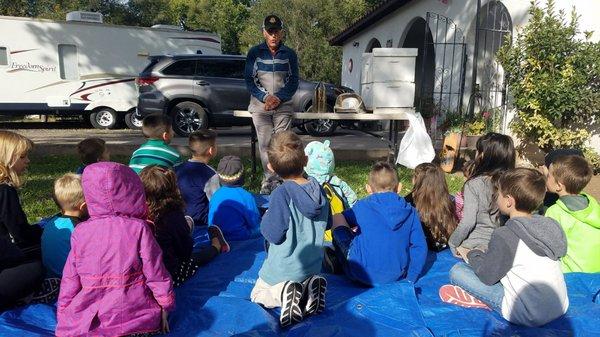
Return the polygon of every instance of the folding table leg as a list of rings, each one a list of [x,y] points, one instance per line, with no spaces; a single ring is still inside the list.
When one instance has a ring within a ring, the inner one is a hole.
[[[251,123],[251,152],[252,174],[255,175],[257,171],[256,164],[256,149],[257,137],[256,130],[254,124],[255,123]]]

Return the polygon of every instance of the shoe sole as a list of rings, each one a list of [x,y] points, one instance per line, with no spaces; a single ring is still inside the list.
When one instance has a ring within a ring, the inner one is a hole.
[[[228,242],[226,240],[220,228],[217,226],[211,225],[213,226],[208,226],[207,232],[208,231],[211,238],[213,237],[217,237],[218,238],[221,245],[221,249],[220,253],[226,253],[230,251],[230,246]]]
[[[33,296],[31,300],[35,302],[46,303],[52,302],[57,299],[60,288],[61,279],[57,278],[52,278],[46,279],[42,282],[42,287],[41,291]]]
[[[305,315],[315,315],[319,314],[323,312],[325,308],[325,295],[327,286],[327,282],[325,278],[319,276],[315,277],[312,277],[307,286],[308,292],[308,298],[307,303],[305,309]]]
[[[461,288],[457,286],[451,285],[443,285],[439,290],[439,297],[443,302],[459,306],[466,308],[479,308],[483,309],[490,310],[489,306],[480,300],[470,294]]]
[[[302,298],[302,284],[295,282],[286,282],[282,291],[282,304],[280,316],[280,323],[281,327],[286,327],[300,322],[303,318],[302,310],[300,307],[300,302]]]

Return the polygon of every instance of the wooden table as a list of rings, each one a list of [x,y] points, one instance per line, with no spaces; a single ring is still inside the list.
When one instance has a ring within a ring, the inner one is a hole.
[[[414,113],[414,109],[397,109],[398,112],[388,113],[365,113],[361,114],[353,113],[339,113],[327,112],[323,113],[303,112],[296,112],[292,113],[292,119],[309,120],[317,120],[321,119],[336,120],[372,121],[390,121],[389,133],[388,138],[388,143],[392,157],[388,156],[388,162],[391,158],[395,159],[395,155],[398,149],[398,142],[399,144],[398,134],[400,126],[400,121],[404,120],[408,120],[407,114]],[[255,127],[251,122],[251,146],[252,174],[256,173],[256,147],[257,139]],[[240,110],[234,110],[234,117],[251,118],[252,116],[251,112]],[[357,130],[365,133],[380,138],[380,135],[364,130]]]

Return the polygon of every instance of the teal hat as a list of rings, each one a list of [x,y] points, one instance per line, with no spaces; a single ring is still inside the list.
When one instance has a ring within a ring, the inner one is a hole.
[[[325,140],[324,142],[314,141],[310,142],[305,148],[304,151],[308,158],[307,164],[304,171],[310,176],[319,177],[327,176],[333,174],[335,167],[335,161],[333,152],[330,147],[330,140]]]

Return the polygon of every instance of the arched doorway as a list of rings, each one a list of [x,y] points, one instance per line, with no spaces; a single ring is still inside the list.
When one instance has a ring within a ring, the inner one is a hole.
[[[431,32],[428,27],[425,19],[418,17],[409,24],[406,32],[404,40],[399,47],[404,48],[418,48],[418,55],[416,59],[415,78],[415,105],[422,113],[427,114],[426,110],[432,113],[433,105],[433,93],[435,73],[435,50],[433,44],[433,40]]]
[[[371,39],[366,48],[365,53],[371,53],[374,48],[381,48],[381,44],[378,39],[374,38],[372,39]]]

